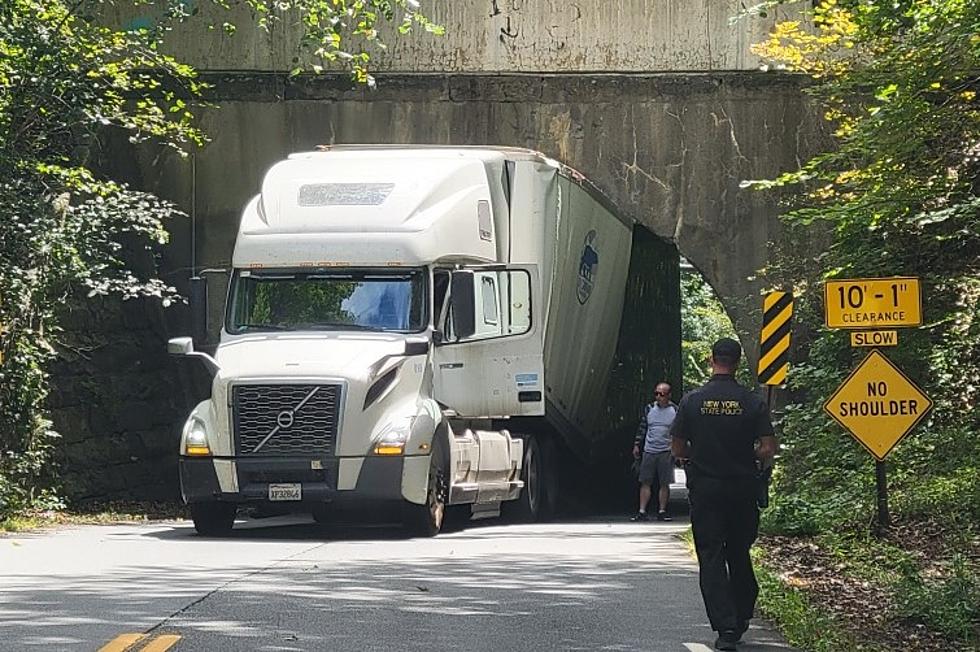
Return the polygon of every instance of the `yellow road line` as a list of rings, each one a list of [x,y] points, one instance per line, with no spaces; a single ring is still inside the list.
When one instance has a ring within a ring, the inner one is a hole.
[[[123,652],[145,637],[145,635],[140,633],[125,633],[118,636],[98,650],[98,652]]]
[[[181,635],[164,634],[156,637],[141,649],[141,652],[166,652],[181,639]]]

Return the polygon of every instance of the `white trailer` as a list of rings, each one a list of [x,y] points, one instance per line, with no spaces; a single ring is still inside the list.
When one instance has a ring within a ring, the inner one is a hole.
[[[238,505],[282,502],[327,519],[332,508],[383,509],[396,505],[407,526],[426,536],[439,532],[447,506],[468,505],[474,517],[497,515],[507,500],[532,517],[543,517],[555,506],[555,449],[559,445],[586,456],[604,398],[618,336],[633,230],[578,173],[533,151],[509,148],[347,146],[293,155],[269,169],[259,194],[245,206],[234,250],[224,322],[214,357],[195,350],[191,337],[171,339],[170,353],[201,358],[213,374],[211,397],[194,407],[182,431],[179,462],[181,489],[199,532],[214,535],[231,530]]]

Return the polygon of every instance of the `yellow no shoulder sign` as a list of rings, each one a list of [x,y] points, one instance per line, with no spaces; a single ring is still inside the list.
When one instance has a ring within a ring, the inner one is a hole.
[[[826,281],[824,287],[825,311],[825,323],[828,328],[864,329],[919,326],[922,322],[921,300],[919,278],[893,277]]]
[[[907,435],[932,407],[932,401],[909,379],[879,351],[873,350],[841,385],[824,405],[824,410],[847,430],[879,461],[883,461],[900,440]]]

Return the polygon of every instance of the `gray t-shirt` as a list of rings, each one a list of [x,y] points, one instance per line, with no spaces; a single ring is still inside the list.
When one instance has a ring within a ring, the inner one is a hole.
[[[644,452],[653,454],[666,452],[671,449],[671,440],[670,429],[677,413],[676,406],[672,403],[662,408],[655,403],[647,407],[646,420],[647,427],[644,448]]]

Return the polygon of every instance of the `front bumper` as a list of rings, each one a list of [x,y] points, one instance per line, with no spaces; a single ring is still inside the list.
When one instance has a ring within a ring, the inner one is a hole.
[[[333,503],[342,507],[394,502],[404,500],[403,477],[407,458],[400,456],[387,457],[342,458],[243,458],[179,457],[179,468],[181,492],[185,503],[214,502],[257,503],[268,502],[270,483],[301,483],[303,500],[278,503],[284,505]],[[345,478],[341,480],[342,464]]]

